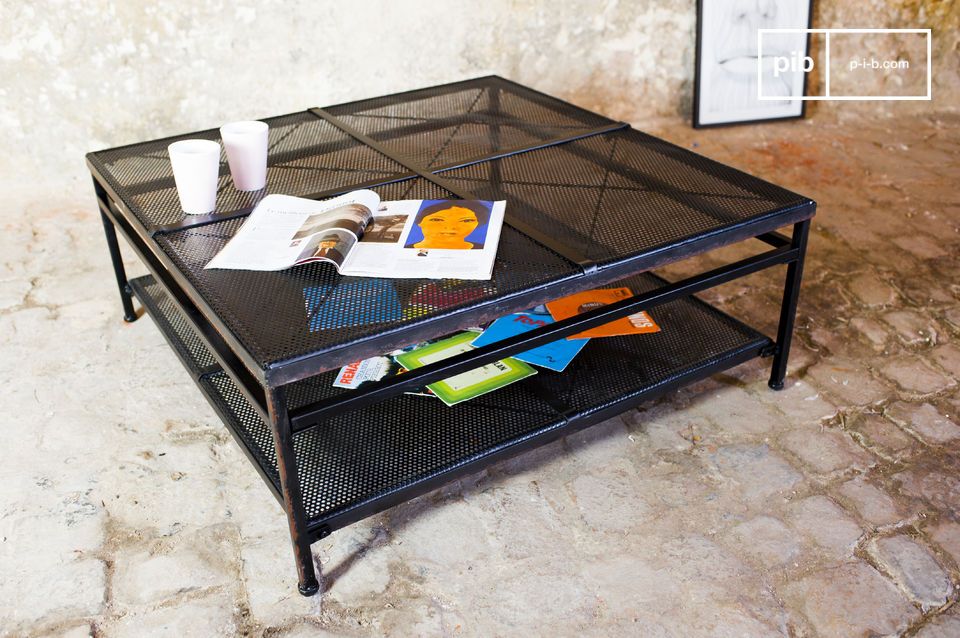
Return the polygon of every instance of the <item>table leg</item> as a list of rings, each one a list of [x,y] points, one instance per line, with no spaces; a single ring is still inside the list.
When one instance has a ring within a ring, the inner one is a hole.
[[[121,298],[125,321],[132,322],[138,319],[132,304],[132,293],[129,287],[121,255],[115,228],[108,216],[101,209],[100,213],[115,275]],[[101,185],[94,179],[94,185],[97,198],[101,206],[109,207],[109,197]]]
[[[783,388],[797,307],[810,224],[810,220],[805,220],[794,225],[791,245],[799,251],[797,260],[789,263],[786,277],[776,342],[776,347],[771,374],[768,384],[773,390],[779,390]]]
[[[273,432],[284,507],[287,514],[288,522],[298,574],[298,589],[303,596],[311,596],[319,592],[319,583],[317,579],[311,549],[311,544],[307,529],[307,523],[293,445],[291,424],[287,410],[284,387],[267,388],[267,406]]]

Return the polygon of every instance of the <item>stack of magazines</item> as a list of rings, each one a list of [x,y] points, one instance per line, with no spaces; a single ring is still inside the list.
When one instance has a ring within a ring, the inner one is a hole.
[[[626,287],[585,291],[553,301],[525,312],[508,315],[495,320],[484,329],[475,328],[438,340],[415,344],[388,354],[359,361],[343,367],[335,378],[333,386],[352,389],[439,361],[594,309],[601,306],[632,296],[630,289]],[[646,312],[640,312],[572,336],[552,342],[428,385],[421,391],[410,393],[437,397],[449,406],[471,399],[537,374],[537,367],[561,373],[586,345],[590,339],[658,332],[660,328]]]

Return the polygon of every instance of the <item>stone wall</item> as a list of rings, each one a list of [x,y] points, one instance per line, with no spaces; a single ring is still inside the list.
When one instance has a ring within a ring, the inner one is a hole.
[[[489,2],[372,2],[334,3],[265,1],[199,3],[185,0],[151,3],[98,0],[67,3],[50,1],[0,4],[0,118],[8,151],[0,159],[2,181],[34,189],[41,184],[69,190],[88,185],[82,158],[86,151],[213,126],[230,120],[260,117],[490,73],[500,74],[640,126],[651,117],[689,116],[694,60],[695,9],[692,0],[646,0],[631,2],[496,0]],[[935,30],[935,103],[898,104],[895,111],[952,108],[960,91],[958,52],[960,13],[957,3],[931,0],[902,0],[853,3],[825,0],[817,3],[815,22],[821,26],[933,26]],[[811,110],[812,115],[829,114],[839,107],[830,103]]]

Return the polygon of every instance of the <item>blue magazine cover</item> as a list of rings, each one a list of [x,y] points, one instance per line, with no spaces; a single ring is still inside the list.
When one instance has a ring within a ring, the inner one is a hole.
[[[590,339],[560,340],[511,356],[527,363],[559,372],[562,372]],[[529,331],[554,322],[553,318],[548,314],[525,312],[505,316],[493,322],[482,334],[472,341],[472,346],[479,347],[505,339],[511,336]]]
[[[305,288],[304,292],[309,330],[314,332],[324,329],[332,329],[397,320],[403,317],[403,309],[392,281],[371,278],[353,282],[342,282],[333,286],[318,286]]]

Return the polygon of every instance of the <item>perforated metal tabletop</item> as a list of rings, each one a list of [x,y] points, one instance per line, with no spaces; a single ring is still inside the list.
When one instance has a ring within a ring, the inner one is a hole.
[[[88,161],[113,190],[133,229],[141,235],[256,377],[267,384],[287,382],[419,340],[459,329],[578,290],[608,282],[723,244],[758,235],[812,216],[814,203],[806,198],[564,102],[495,76],[271,118],[268,182],[264,191],[243,194],[233,188],[224,159],[221,163],[221,185],[216,212],[208,216],[186,216],[180,210],[165,147],[173,140],[189,137],[219,139],[216,129],[89,154]],[[364,187],[374,188],[384,200],[471,197],[507,200],[507,220],[491,282],[445,284],[441,299],[431,299],[423,281],[356,279],[339,276],[331,265],[315,263],[280,272],[206,271],[202,268],[236,232],[253,205],[269,192],[320,198]],[[374,319],[360,326],[311,330],[306,294],[309,288],[342,286],[358,291],[351,312]],[[404,307],[418,294],[421,310],[400,316],[379,316],[375,297],[393,289]]]

